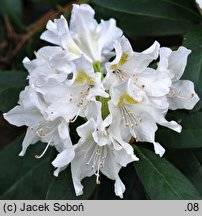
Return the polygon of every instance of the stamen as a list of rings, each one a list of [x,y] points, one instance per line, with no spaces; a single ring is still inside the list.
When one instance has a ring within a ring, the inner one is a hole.
[[[90,86],[87,87],[89,88],[80,91],[80,93],[82,96],[79,101],[77,105],[77,107],[79,107],[87,105],[88,101],[86,98],[86,97],[88,94],[91,88],[95,86],[94,85],[90,85]]]
[[[104,163],[107,153],[107,152],[106,148],[97,146],[97,147],[94,148],[90,157],[87,163],[86,162],[87,167],[91,162],[92,164],[92,170],[93,170],[96,177],[96,184],[100,184],[101,183],[100,180],[100,169],[104,168]],[[86,154],[84,157],[85,158],[87,158]],[[88,151],[89,153],[89,150]]]
[[[93,151],[89,160],[86,164],[87,165],[89,165],[96,152],[97,149],[95,148]],[[88,151],[87,150],[87,152],[88,152]],[[85,157],[86,159],[86,156]],[[94,169],[94,166],[93,167]]]
[[[98,146],[96,153],[96,154],[98,157],[97,168],[97,172],[95,173],[96,177],[96,184],[100,184],[100,179],[99,181],[100,173],[99,175],[100,170],[101,166],[100,168],[100,162],[101,164],[100,159],[100,155],[102,151],[102,147],[100,151],[100,149]]]
[[[36,132],[36,134],[40,137],[45,137],[47,135],[43,132],[45,131],[41,128],[39,128]]]
[[[76,115],[71,119],[69,119],[69,122],[72,123],[76,121],[79,116],[81,109],[79,109]]]
[[[46,147],[42,153],[40,154],[42,155],[35,155],[36,160],[37,159],[40,159],[42,156],[43,158],[43,156],[46,152],[48,148],[52,141],[51,139],[46,146]]]
[[[140,139],[136,136],[135,138],[134,136],[135,141],[138,142],[139,140]]]
[[[131,77],[125,72],[123,71],[125,70],[115,69],[116,70],[112,71],[112,73],[117,75],[120,80],[123,81],[128,77]]]
[[[195,93],[191,93],[190,97],[188,96],[180,96],[179,94],[181,93],[181,89],[177,90],[179,91],[171,90],[170,93],[169,92],[168,96],[173,97],[175,97],[181,99],[189,99],[194,97]]]
[[[100,171],[99,168],[95,174],[96,176],[96,184],[100,185],[99,184],[101,183],[99,179],[100,176],[99,171]]]
[[[90,90],[90,89],[94,87],[94,85],[88,85],[90,86],[86,89],[80,91],[81,95],[86,96],[87,96]]]
[[[40,137],[42,137],[40,138],[46,137],[52,133],[56,128],[58,123],[57,119],[56,121],[52,123],[51,121],[51,123],[47,121],[39,123],[38,125],[38,129],[36,130],[36,134]],[[53,114],[53,112],[50,113]]]
[[[132,111],[128,110],[125,106],[121,106],[120,109],[122,117],[123,118],[125,127],[134,127],[134,125],[136,126],[139,124],[136,122],[142,122],[142,120],[140,116],[136,117]]]

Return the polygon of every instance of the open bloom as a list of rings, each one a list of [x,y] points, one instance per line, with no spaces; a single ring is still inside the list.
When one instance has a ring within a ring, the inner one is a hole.
[[[49,42],[60,46],[67,51],[77,58],[82,54],[91,62],[103,62],[113,55],[111,52],[113,48],[112,44],[114,40],[119,38],[122,34],[122,30],[116,27],[116,22],[113,18],[107,21],[101,20],[101,24],[98,24],[94,17],[95,12],[89,5],[85,4],[79,5],[73,4],[73,8],[69,27],[66,20],[62,15],[60,19],[55,19],[54,22],[50,21],[47,24],[47,30],[41,35],[41,39],[45,40]]]
[[[101,82],[101,72],[94,73],[93,67],[83,56],[78,59],[72,61],[72,65],[71,72],[72,70],[72,75],[71,79],[68,79],[63,82],[60,82],[56,79],[49,79],[49,81],[41,87],[36,87],[37,91],[41,93],[45,101],[49,104],[46,111],[49,115],[49,119],[53,120],[61,116],[65,121],[70,122],[74,122],[80,114],[83,118],[82,114],[91,101],[98,97],[109,97],[105,90]]]
[[[178,132],[182,131],[181,130],[181,126],[177,124],[177,123],[173,121],[169,122],[165,119],[165,109],[155,106],[149,98],[145,93],[145,92],[135,86],[131,78],[122,84],[115,87],[111,89],[111,99],[109,103],[110,112],[113,116],[113,120],[112,125],[119,125],[122,131],[125,131],[124,135],[128,134],[128,140],[130,140],[131,136],[135,138],[136,142],[140,141],[143,142],[150,142],[154,144],[155,152],[161,156],[163,155],[165,150],[161,147],[159,143],[155,142],[155,132],[157,129],[157,123],[164,126],[168,127]],[[165,101],[161,100],[162,104]]]
[[[148,49],[140,53],[134,52],[128,40],[124,36],[120,40],[115,42],[116,58],[111,62],[106,64],[107,70],[107,74],[104,80],[104,86],[110,90],[111,99],[109,105],[111,114],[114,116],[112,124],[119,125],[125,131],[124,135],[128,133],[128,139],[129,141],[132,135],[136,141],[150,142],[154,144],[155,152],[161,156],[163,155],[164,151],[163,147],[161,147],[159,143],[155,142],[155,133],[158,124],[168,127],[178,132],[181,132],[181,126],[173,121],[169,122],[165,119],[165,115],[167,112],[169,104],[165,96],[170,92],[170,88],[172,84],[172,81],[170,77],[167,73],[161,73],[157,70],[150,68],[149,64],[158,57],[160,46],[158,42],[156,42]]]
[[[160,49],[160,61],[158,65],[158,69],[156,70],[160,71],[165,74],[166,73],[169,75],[172,81],[172,85],[171,85],[169,93],[168,92],[167,97],[169,104],[169,109],[173,110],[180,109],[192,109],[199,100],[198,96],[194,90],[194,85],[192,81],[188,80],[180,80],[184,72],[187,62],[187,58],[188,56],[191,52],[191,50],[187,49],[186,48],[181,46],[175,51],[170,50],[172,49],[166,48],[164,47]]]
[[[15,107],[11,110],[8,113],[4,114],[4,118],[12,124],[19,126],[27,125],[28,127],[22,146],[22,151],[20,152],[20,156],[24,155],[29,145],[35,143],[40,140],[43,142],[48,143],[44,151],[40,156],[36,155],[37,159],[38,158],[42,157],[46,151],[49,145],[55,146],[58,151],[64,150],[64,148],[68,149],[70,155],[74,157],[74,152],[72,144],[69,133],[69,127],[67,123],[62,118],[58,118],[53,121],[48,120],[48,115],[46,111],[47,105],[41,99],[38,94],[32,86],[28,86],[20,95],[19,105]],[[29,100],[26,99],[29,98]]]
[[[77,195],[83,194],[83,187],[80,181],[87,176],[96,175],[96,183],[100,185],[100,176],[101,172],[109,178],[115,181],[115,195],[122,197],[125,187],[120,178],[118,174],[121,167],[125,166],[129,163],[138,159],[133,152],[133,148],[127,143],[122,140],[120,136],[120,130],[116,130],[108,129],[106,128],[111,124],[112,118],[110,114],[105,120],[102,120],[101,113],[101,104],[97,101],[95,108],[96,108],[95,112],[98,112],[96,120],[91,118],[83,125],[77,128],[77,131],[80,137],[81,137],[79,141],[75,146],[75,157],[71,163],[72,176],[75,189]],[[61,152],[53,162],[53,164],[55,167],[63,169],[69,163],[63,164],[67,157],[66,153],[68,152]]]
[[[64,81],[71,75],[73,66],[71,61],[73,60],[72,56],[65,51],[60,47],[56,46],[47,46],[40,49],[36,52],[34,52],[37,59],[31,60],[28,57],[24,58],[23,63],[26,69],[28,70],[29,74],[28,78],[29,80],[30,85],[34,85],[37,87],[43,86],[45,84],[51,79],[55,79],[59,82],[63,82]]]
[[[145,91],[147,95],[152,96],[159,97],[164,95],[168,93],[171,83],[170,77],[165,73],[159,73],[155,70],[150,67],[148,67],[150,63],[158,58],[158,55],[160,46],[158,42],[154,42],[152,46],[146,50],[140,53],[133,51],[128,39],[123,36],[119,41],[115,41],[114,45],[116,52],[116,58],[111,62],[106,64],[107,70],[107,74],[104,80],[104,84],[107,89],[111,87],[122,83],[130,78],[131,78],[137,87],[143,91]]]

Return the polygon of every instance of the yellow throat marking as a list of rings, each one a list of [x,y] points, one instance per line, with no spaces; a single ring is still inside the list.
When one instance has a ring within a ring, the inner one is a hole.
[[[121,95],[119,99],[118,106],[119,107],[121,107],[124,103],[126,104],[133,105],[131,104],[136,104],[139,102],[135,100],[129,95],[130,94],[125,93]]]
[[[76,83],[78,84],[82,84],[86,82],[91,85],[95,83],[94,82],[92,78],[87,74],[86,74],[84,70],[80,70],[82,71],[79,71],[75,80]]]
[[[127,62],[128,58],[129,57],[127,53],[123,53],[120,60],[117,64],[111,65],[111,70],[115,70],[117,67],[121,66]]]

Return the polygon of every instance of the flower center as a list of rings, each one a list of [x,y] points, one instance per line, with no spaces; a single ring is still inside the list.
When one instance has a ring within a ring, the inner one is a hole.
[[[31,130],[36,132],[36,133],[40,138],[44,138],[52,134],[56,129],[59,122],[57,121],[59,120],[57,120],[52,122],[44,121],[36,125],[38,126],[35,127],[31,127]]]
[[[80,95],[79,100],[77,97],[76,101],[76,104],[78,108],[77,114],[71,119],[70,119],[67,121],[71,123],[75,122],[79,115],[81,111],[81,109],[87,105],[89,101],[87,98],[88,95],[90,90],[95,86],[93,85],[89,85],[88,87],[81,90],[80,91]],[[70,103],[74,103],[75,102],[73,97],[71,94],[69,100]]]
[[[134,99],[132,98],[134,97],[132,97],[127,93],[126,92],[120,96],[119,101],[117,106],[120,107],[124,104],[126,104],[133,105],[139,103]]]
[[[80,70],[82,71],[79,71],[76,77],[75,82],[75,83],[80,84],[84,84],[85,82],[91,85],[95,84],[94,83],[93,79],[87,74],[86,74],[84,70]]]
[[[46,121],[44,122],[39,123],[35,128],[33,127],[31,127],[31,130],[35,132],[40,138],[45,138],[49,136],[52,136],[49,139],[49,141],[44,150],[40,155],[35,155],[36,160],[37,159],[40,159],[46,152],[48,148],[52,142],[52,139],[54,134],[53,134],[57,128],[59,121],[57,120],[58,121],[51,122],[51,123]],[[35,129],[36,128],[38,129]]]

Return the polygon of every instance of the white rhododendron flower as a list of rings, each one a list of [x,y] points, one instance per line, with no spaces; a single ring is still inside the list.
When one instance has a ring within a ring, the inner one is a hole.
[[[168,48],[164,47],[160,49],[160,60],[157,71],[158,70],[165,74],[165,72],[168,74],[172,81],[172,86],[171,84],[170,90],[167,96],[167,98],[169,102],[169,109],[173,110],[180,109],[192,109],[199,100],[199,98],[195,92],[194,89],[194,85],[192,81],[188,80],[180,80],[184,72],[187,62],[187,58],[188,56],[191,52],[191,50],[187,49],[184,47],[179,47],[178,50],[174,51]]]
[[[87,4],[79,5],[73,4],[73,8],[69,27],[66,20],[62,15],[60,19],[55,19],[54,22],[50,21],[47,24],[47,30],[41,35],[41,39],[45,40],[49,42],[60,46],[67,51],[77,58],[82,54],[91,62],[102,62],[107,60],[111,55],[112,48],[114,40],[119,38],[122,34],[122,30],[116,27],[116,21],[113,19],[106,21],[101,20],[101,22],[99,25],[94,18],[95,13],[93,9]]]
[[[122,198],[126,188],[119,175],[120,169],[128,164],[139,160],[134,151],[132,144],[141,145],[141,142],[148,142],[152,144],[157,155],[163,156],[165,149],[154,137],[159,125],[167,127],[177,132],[181,132],[182,128],[176,121],[166,121],[167,110],[186,109],[191,110],[199,100],[192,81],[181,79],[187,64],[187,58],[191,51],[182,46],[176,51],[163,47],[156,41],[147,49],[142,52],[134,52],[127,37],[122,36],[122,30],[117,27],[114,18],[107,21],[101,20],[100,24],[94,19],[95,12],[88,4],[73,5],[73,8],[69,25],[63,16],[47,23],[47,29],[40,38],[55,45],[44,47],[35,52],[36,58],[32,60],[24,58],[23,63],[28,72],[29,85],[20,94],[18,105],[4,114],[4,118],[13,125],[20,126],[24,125],[28,127],[22,146],[21,157],[25,154],[29,145],[41,141],[45,144],[44,151],[35,157],[39,159],[45,155],[49,146],[55,147],[58,153],[52,164],[56,169],[53,175],[58,176],[67,166],[71,166],[72,177],[76,195],[81,195],[83,191],[82,179],[94,175],[96,184],[102,183],[101,173],[114,181],[115,194]],[[78,126],[76,130],[79,140],[76,144],[71,138],[70,125],[76,121]],[[85,122],[80,123],[81,117]]]

